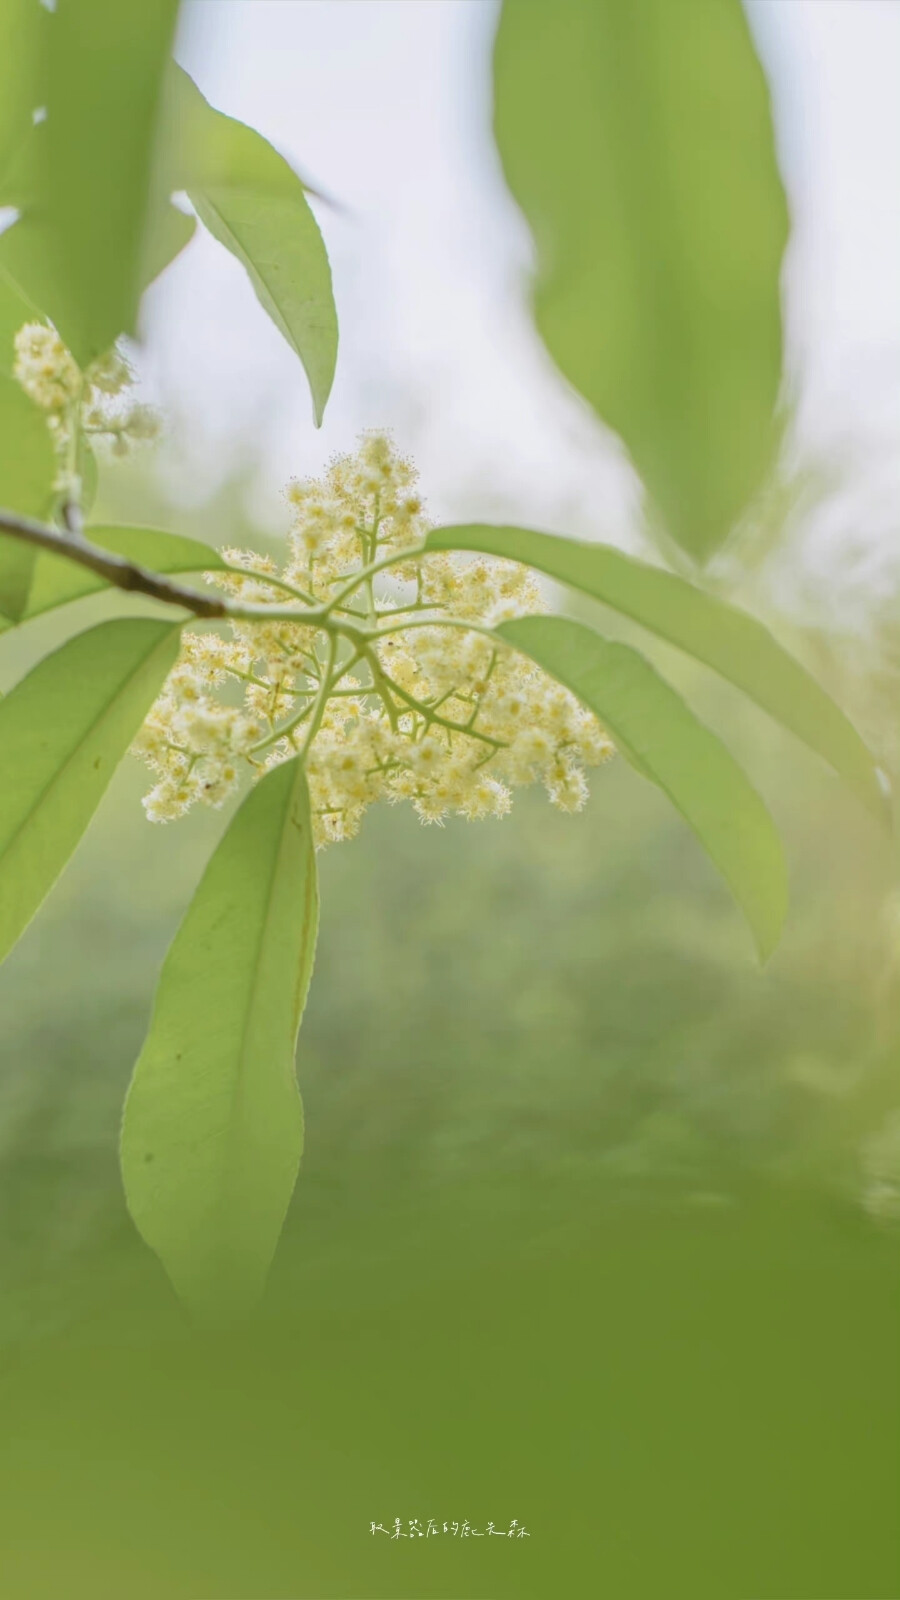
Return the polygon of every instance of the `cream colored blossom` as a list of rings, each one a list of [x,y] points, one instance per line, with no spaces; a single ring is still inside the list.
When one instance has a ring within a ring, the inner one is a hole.
[[[14,338],[14,375],[32,400],[46,412],[57,415],[81,398],[82,375],[75,361],[55,330],[46,325],[37,323],[23,325]]]
[[[80,499],[80,484],[71,482],[72,469],[68,462],[75,428],[91,442],[98,442],[117,455],[125,455],[133,444],[157,438],[159,430],[159,416],[150,406],[129,401],[129,393],[134,376],[126,360],[116,348],[106,353],[82,372],[56,331],[47,324],[31,323],[20,328],[14,339],[14,374],[26,393],[46,414],[60,463],[56,488],[66,494]]]
[[[541,782],[553,804],[563,811],[581,810],[589,793],[584,769],[606,760],[613,746],[596,719],[572,694],[500,639],[474,630],[543,609],[539,582],[527,568],[505,560],[421,551],[428,527],[413,468],[382,434],[368,434],[355,455],[336,458],[322,480],[292,483],[286,495],[294,513],[288,555],[281,572],[271,559],[243,549],[222,551],[229,571],[208,573],[208,579],[241,605],[295,607],[330,605],[334,654],[324,627],[285,616],[231,621],[229,635],[185,633],[178,661],[134,746],[158,779],[144,802],[150,820],[167,821],[199,802],[219,806],[235,791],[242,771],[256,776],[301,752],[306,762],[317,845],[353,838],[369,804],[410,802],[423,822],[440,824],[449,814],[474,819],[505,816],[515,788]],[[389,569],[366,577],[362,570],[388,558]]]

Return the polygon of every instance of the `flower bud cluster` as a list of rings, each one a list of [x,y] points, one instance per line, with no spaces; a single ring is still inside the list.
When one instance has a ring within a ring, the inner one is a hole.
[[[232,621],[229,635],[187,633],[178,663],[134,746],[158,778],[144,805],[151,820],[169,820],[198,801],[222,805],[248,767],[257,775],[301,752],[306,762],[317,845],[353,837],[370,803],[409,801],[424,822],[440,822],[450,813],[472,819],[508,813],[513,789],[541,782],[555,807],[579,811],[587,798],[586,768],[606,760],[614,747],[594,716],[563,687],[489,631],[500,622],[544,608],[535,575],[514,562],[422,551],[428,528],[413,469],[382,434],[365,435],[356,455],[335,459],[322,481],[290,485],[287,495],[295,513],[284,570],[268,558],[243,551],[223,551],[228,570],[206,576],[243,605],[295,607],[299,617]],[[328,626],[302,621],[302,605],[330,607]],[[367,569],[386,561],[390,564],[378,574]]]
[[[125,358],[115,348],[96,360],[83,373],[54,328],[42,323],[30,323],[20,328],[14,339],[14,375],[30,398],[45,412],[60,462],[60,475],[57,486],[63,493],[72,493],[73,485],[65,479],[72,469],[67,464],[74,435],[79,433],[110,448],[115,455],[125,455],[132,444],[156,439],[159,431],[159,417],[151,407],[129,401],[128,393],[135,377]]]

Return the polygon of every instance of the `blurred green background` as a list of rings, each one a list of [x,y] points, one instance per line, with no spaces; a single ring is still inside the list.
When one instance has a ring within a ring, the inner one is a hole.
[[[121,771],[76,857],[0,976],[0,1600],[442,1600],[603,1595],[625,1600],[897,1600],[900,1595],[900,904],[895,846],[821,767],[714,680],[653,645],[651,653],[754,774],[786,838],[794,898],[785,942],[764,972],[721,881],[662,797],[617,761],[596,776],[587,814],[567,819],[526,795],[506,822],[423,829],[408,810],[371,814],[358,841],[323,854],[321,943],[297,1063],[308,1118],[304,1166],[264,1304],[250,1325],[211,1337],[192,1330],[125,1213],[115,1151],[121,1106],[164,952],[227,815],[147,826],[137,763]],[[871,7],[752,7],[775,87],[777,140],[799,225],[780,275],[785,219],[763,77],[739,6],[699,7],[602,8],[622,48],[609,49],[597,2],[577,8],[519,7],[522,77],[498,94],[500,155],[538,247],[539,321],[555,361],[626,443],[684,549],[707,553],[732,523],[763,467],[780,368],[779,289],[788,307],[784,461],[814,444],[821,456],[771,484],[708,580],[762,612],[822,677],[896,778],[900,771],[900,608],[886,553],[895,541],[891,329],[888,122]],[[102,471],[96,521],[129,520],[260,548],[246,508],[369,422],[390,421],[423,466],[426,491],[466,515],[642,540],[646,511],[623,453],[541,364],[523,294],[535,263],[489,133],[491,6],[359,6],[186,6],[180,49],[217,103],[261,125],[316,181],[342,313],[342,373],[325,430],[314,444],[293,357],[253,301],[239,267],[198,244],[149,303],[146,378],[171,419],[164,463]],[[88,217],[122,224],[104,186],[134,94],[87,48],[56,79],[80,129]],[[72,249],[54,260],[103,315],[116,252],[99,250],[67,178],[56,197]],[[0,689],[66,636],[112,608],[109,596],[0,637]],[[836,515],[851,423],[881,457]],[[390,1539],[393,1520],[472,1525],[475,1535]],[[729,146],[729,110],[744,108],[746,145]],[[244,462],[244,478],[223,483],[222,463]],[[540,184],[517,165],[530,142]],[[514,1519],[528,1537],[490,1539]],[[78,170],[78,139],[58,149]]]
[[[900,906],[894,890],[894,848],[820,766],[718,684],[667,655],[665,664],[753,771],[787,838],[794,900],[786,941],[765,972],[755,967],[748,934],[711,867],[660,795],[617,762],[596,775],[586,815],[560,817],[537,794],[521,797],[508,821],[425,829],[403,810],[372,813],[359,840],[321,855],[322,919],[317,967],[298,1057],[308,1125],[303,1170],[265,1304],[253,1327],[211,1340],[192,1333],[123,1210],[115,1148],[121,1101],[145,1026],[159,962],[225,816],[152,829],[142,818],[143,768],[126,765],[59,887],[0,974],[0,1238],[3,1442],[0,1451],[0,1593],[9,1596],[284,1597],[530,1596],[889,1597],[899,1594],[900,1072]],[[792,639],[888,755],[897,708],[887,634],[869,666],[808,634]],[[105,514],[240,539],[240,494],[233,487],[202,515],[186,516],[128,472],[108,477]],[[393,1518],[525,1525],[529,1540],[389,1539],[368,1529]],[[85,608],[2,640],[3,686],[50,644],[92,614]]]

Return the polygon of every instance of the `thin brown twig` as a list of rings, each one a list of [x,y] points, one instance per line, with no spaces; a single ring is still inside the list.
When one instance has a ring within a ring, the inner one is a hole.
[[[125,591],[142,593],[153,599],[185,608],[200,617],[219,618],[230,614],[227,603],[171,581],[125,558],[104,550],[80,534],[64,533],[6,510],[0,510],[0,531],[85,567],[98,575],[111,585]]]

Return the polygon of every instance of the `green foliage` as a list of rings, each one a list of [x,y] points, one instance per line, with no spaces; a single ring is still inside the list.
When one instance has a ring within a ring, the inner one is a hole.
[[[305,770],[298,760],[278,766],[250,793],[214,854],[164,964],[149,1033],[127,1097],[122,1139],[122,1168],[128,1205],[140,1232],[159,1255],[181,1297],[200,1316],[239,1313],[252,1305],[261,1291],[295,1182],[303,1141],[302,1109],[294,1072],[294,1049],[314,959],[318,914],[318,893]]]
[[[754,933],[760,958],[765,961],[777,944],[787,908],[787,878],[781,843],[768,811],[732,756],[640,654],[624,644],[611,643],[578,623],[565,619],[541,616],[520,618],[500,625],[497,631],[578,695],[609,730],[619,749],[638,771],[659,786],[685,818],[731,888]]]
[[[95,501],[99,484],[99,468],[96,455],[82,432],[78,440],[77,460],[81,486],[81,512],[84,517],[89,516]]]
[[[508,0],[501,17],[495,56],[495,129],[506,177],[534,232],[540,264],[534,306],[539,330],[561,371],[623,439],[676,540],[700,560],[720,545],[768,465],[781,362],[778,271],[787,235],[787,213],[775,158],[767,89],[739,0],[683,5],[667,0],[569,0],[553,7],[541,0]]]
[[[44,516],[51,507],[56,466],[55,454],[44,416],[12,378],[0,374],[0,480],[3,502],[10,510],[32,517]],[[24,613],[36,558],[35,548],[22,541],[0,535],[0,613],[15,623]]]
[[[38,0],[5,0],[0,7],[0,204],[17,203],[7,198],[6,182],[9,166],[32,127],[31,115],[34,107],[40,104],[43,91],[43,35],[48,24],[48,13]]]
[[[14,357],[14,338],[20,328],[36,316],[35,309],[14,284],[0,271],[0,375],[12,377]]]
[[[0,960],[8,953],[52,886],[84,832],[118,764],[126,752],[178,654],[178,627],[167,620],[128,619],[109,622],[79,635],[39,663],[0,703],[0,742],[6,771],[0,797]]]
[[[595,1268],[623,1214],[652,1205],[655,1218],[680,1207],[688,1229],[710,1210],[690,1197],[766,1182],[774,1172],[809,1184],[809,1144],[821,1142],[812,1189],[846,1194],[845,1223],[862,1246],[879,1232],[849,1208],[859,1204],[859,1142],[898,1101],[896,987],[886,984],[882,908],[893,848],[840,784],[823,785],[814,760],[736,702],[726,723],[738,760],[761,775],[790,847],[793,910],[780,948],[764,973],[748,955],[744,928],[702,852],[685,840],[684,824],[661,792],[617,759],[598,774],[586,812],[567,818],[527,791],[504,822],[423,829],[406,807],[372,807],[357,840],[318,857],[322,914],[313,981],[302,1025],[298,1069],[308,1133],[299,1183],[266,1298],[272,1315],[295,1282],[297,1318],[314,1327],[323,1298],[339,1299],[348,1314],[425,1272],[467,1274],[475,1248],[487,1263],[520,1258],[530,1222],[552,1238],[603,1210]],[[135,1304],[121,1278],[163,1279],[127,1221],[114,1152],[129,1068],[142,1046],[157,971],[207,857],[222,831],[222,815],[206,810],[171,828],[142,828],[134,816],[143,784],[136,762],[123,764],[65,879],[0,972],[6,1070],[0,1080],[0,1336],[28,1321],[59,1326],[98,1292],[104,1333],[115,1305]],[[720,686],[697,673],[697,711],[714,726],[724,710]],[[439,1248],[425,1211],[439,1203],[451,1236]],[[107,1266],[118,1275],[118,1287],[94,1281]]]
[[[150,232],[143,264],[143,281],[148,284],[161,274],[190,242],[196,231],[196,219],[178,209],[169,203],[160,211]]]
[[[49,316],[82,367],[107,350],[121,333],[134,331],[143,273],[147,209],[151,190],[153,147],[163,76],[175,23],[177,0],[143,0],[140,5],[121,5],[118,0],[62,0],[43,31],[47,120],[34,128],[28,141],[23,216],[0,240],[0,262],[33,303]]]
[[[0,344],[6,344],[6,321],[16,318],[12,331],[37,313],[50,318],[82,368],[109,348],[120,334],[134,332],[140,293],[190,241],[197,223],[169,203],[172,190],[186,190],[205,226],[244,266],[260,302],[300,358],[310,382],[316,423],[320,425],[332,383],[337,353],[337,321],[326,249],[298,175],[258,132],[210,107],[190,78],[168,58],[178,0],[147,0],[140,6],[122,6],[115,0],[64,0],[50,19],[36,0],[18,0],[16,28],[20,51],[10,57],[16,89],[0,117],[0,203],[20,207],[22,216],[0,239]],[[47,119],[32,127],[30,113],[45,98]],[[26,71],[29,48],[36,64],[33,74]]]
[[[320,425],[333,380],[337,351],[338,330],[328,259],[318,226],[304,194],[303,184],[291,167],[258,132],[212,108],[183,69],[173,66],[167,108],[169,149],[163,156],[171,188],[184,188],[204,225],[243,265],[261,304],[304,365],[312,393],[316,425]]]
[[[160,574],[172,575],[220,569],[224,563],[218,552],[196,540],[167,532],[148,528],[95,526],[89,529],[90,540],[95,545]],[[25,550],[32,558],[33,564],[25,602],[16,621],[25,622],[56,608],[108,588],[104,579],[87,568],[45,551],[37,551],[12,537],[0,540],[0,557],[7,548]],[[0,631],[10,624],[0,617]]]
[[[560,369],[607,423],[619,430],[674,538],[699,561],[720,546],[761,480],[773,448],[781,353],[778,276],[787,227],[764,83],[739,0],[680,7],[663,0],[568,0],[564,6],[506,0],[496,47],[496,129],[505,171],[535,233],[539,260],[537,324]],[[263,307],[306,368],[317,426],[332,388],[338,328],[327,254],[300,177],[259,133],[214,109],[169,54],[177,0],[59,0],[51,16],[33,0],[12,0],[0,17],[0,201],[23,213],[0,240],[0,503],[12,514],[59,519],[72,541],[71,560],[27,541],[59,539],[20,524],[18,538],[0,536],[0,631],[106,589],[104,550],[134,564],[113,574],[119,583],[208,617],[191,590],[150,584],[133,567],[170,575],[226,568],[208,546],[151,528],[103,526],[78,534],[97,482],[86,433],[127,436],[85,419],[100,395],[120,393],[116,375],[83,380],[54,332],[34,333],[37,409],[11,375],[14,331],[35,316],[49,318],[83,370],[135,324],[141,290],[184,248],[196,226],[171,200],[185,191],[202,223],[242,264]],[[120,1153],[129,1211],[183,1299],[200,1318],[242,1314],[262,1292],[300,1163],[304,1120],[292,1062],[315,951],[319,902],[312,825],[347,813],[330,792],[310,803],[305,754],[279,765],[254,787],[215,850],[163,967],[152,1022],[128,1095]],[[180,622],[139,620],[105,622],[45,658],[0,704],[0,743],[8,769],[0,797],[0,957],[13,945],[66,863],[176,659]],[[344,589],[298,588],[294,575],[263,569],[211,610],[244,629],[264,618],[296,633],[303,669],[264,700],[265,737],[248,721],[247,761],[304,727],[304,753],[321,731],[331,694],[379,700],[385,727],[416,745],[410,783],[421,807],[416,762],[433,758],[432,735],[480,737],[488,759],[510,745],[474,727],[498,657],[475,679],[426,690],[427,704],[389,677],[375,641],[434,623],[489,632],[479,614],[418,596],[386,620],[372,582],[402,554],[421,503],[411,495],[386,512],[384,466],[373,459],[371,527],[309,500],[308,556],[336,529],[362,563]],[[666,795],[693,830],[744,910],[763,961],[776,947],[787,907],[782,847],[766,807],[730,753],[640,654],[569,619],[540,615],[504,622],[497,632],[580,698],[609,731],[627,761]],[[476,526],[433,529],[424,551],[474,551],[527,565],[610,607],[717,672],[827,760],[874,811],[884,810],[874,761],[842,712],[757,620],[680,578],[611,549],[523,529]],[[206,706],[202,692],[223,669],[176,679],[166,720],[153,728],[177,809],[183,794],[221,803],[206,764],[235,723],[229,704]],[[355,772],[347,731],[363,714],[345,699],[338,757],[364,792],[373,772]],[[241,657],[235,676],[254,698],[274,687]],[[185,745],[181,690],[191,707],[197,746]],[[574,743],[565,723],[554,759],[564,766]],[[338,687],[357,664],[370,681]]]
[[[577,541],[522,528],[473,525],[440,527],[428,534],[427,548],[437,550],[472,550],[522,562],[600,601],[714,669],[831,764],[879,818],[885,818],[885,802],[872,757],[850,722],[800,663],[778,644],[767,628],[754,617],[673,574],[639,561],[607,545]]]

